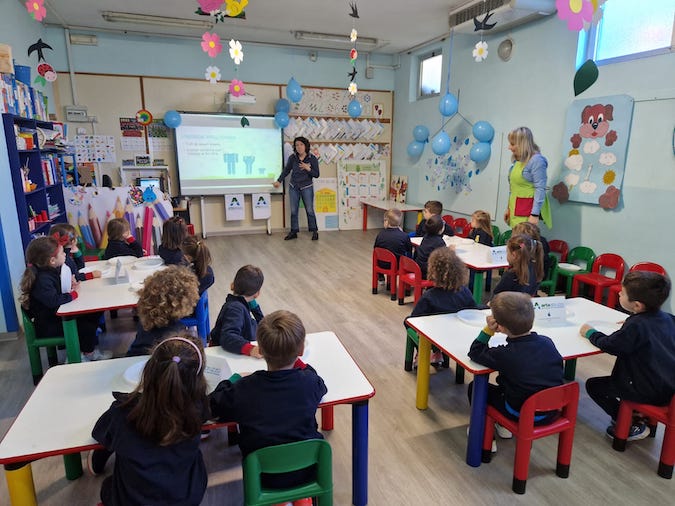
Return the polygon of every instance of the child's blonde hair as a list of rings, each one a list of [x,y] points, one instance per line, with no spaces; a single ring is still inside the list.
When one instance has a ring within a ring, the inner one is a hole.
[[[516,224],[511,231],[513,235],[521,235],[519,234],[527,235],[536,240],[541,242],[541,236],[539,227],[535,224],[534,224],[527,221]]]
[[[50,266],[51,259],[57,255],[59,251],[60,245],[58,240],[51,236],[41,236],[32,240],[27,247],[25,255],[27,267],[21,279],[20,284],[21,293],[19,300],[22,307],[27,310],[29,309],[30,294],[37,277],[37,268],[46,268]]]
[[[262,355],[270,368],[278,369],[292,365],[299,356],[305,340],[306,333],[304,325],[297,315],[285,310],[279,310],[265,316],[258,324],[256,338]]]
[[[107,227],[108,239],[111,240],[123,241],[125,233],[130,231],[130,225],[125,219],[121,218],[113,218],[108,221]]]
[[[478,229],[483,231],[487,233],[490,237],[490,238],[494,240],[491,224],[491,217],[489,213],[483,210],[476,210],[471,216],[472,219],[475,220],[478,225]]]
[[[207,245],[204,239],[199,239],[193,235],[187,235],[182,241],[180,247],[183,253],[191,258],[196,275],[200,279],[207,275],[208,271],[208,267],[211,263],[211,255]]]
[[[519,284],[526,285],[530,284],[529,266],[534,264],[537,283],[543,279],[543,247],[541,242],[534,239],[527,235],[519,234],[510,238],[507,243],[507,250],[515,256],[515,260],[513,261],[512,268],[516,274]]]
[[[396,228],[400,226],[402,221],[402,211],[396,208],[393,208],[386,211],[384,216],[384,220],[386,223],[388,228]]]
[[[497,323],[509,330],[514,335],[521,335],[525,334],[531,330],[534,319],[534,309],[529,295],[521,292],[502,292],[495,295],[490,302],[490,308],[493,316]]]
[[[196,275],[186,267],[171,265],[164,269],[157,271],[144,280],[143,287],[139,292],[139,299],[137,307],[139,319],[143,329],[148,330],[166,327],[180,319],[192,314],[199,298],[198,287],[198,281]]]
[[[429,257],[427,278],[432,281],[436,287],[449,291],[457,291],[468,283],[469,275],[468,269],[462,260],[458,257],[454,251],[446,247],[442,247],[434,250]]]
[[[508,135],[508,140],[510,144],[515,145],[520,156],[519,161],[526,165],[533,155],[540,152],[539,146],[534,142],[531,130],[527,127],[522,126],[514,129]],[[512,155],[512,161],[515,161],[515,155]]]

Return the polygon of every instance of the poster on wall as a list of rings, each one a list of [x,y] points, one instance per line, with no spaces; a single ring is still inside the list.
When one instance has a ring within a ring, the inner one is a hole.
[[[320,231],[329,230],[338,230],[339,226],[338,221],[337,188],[337,178],[316,178],[314,181],[314,206],[318,227]]]
[[[569,107],[566,118],[563,146],[564,159],[560,179],[553,187],[552,196],[562,204],[569,201],[594,204],[606,209],[615,209],[619,205],[632,119],[634,99],[627,95],[616,95],[574,101]]]
[[[398,203],[402,203],[402,204],[406,202],[406,196],[408,185],[408,176],[405,175],[401,176],[396,175],[392,175],[389,192],[389,200]]]
[[[252,209],[252,213],[253,219],[266,219],[270,218],[271,214],[271,197],[269,193],[253,193],[251,197]]]
[[[245,202],[243,193],[238,194],[232,194],[224,195],[225,205],[225,215],[226,221],[234,221],[243,220],[245,216],[244,203]]]
[[[338,202],[339,228],[343,230],[358,229],[362,227],[363,213],[361,201],[365,199],[372,199],[382,201],[387,199],[389,189],[387,165],[385,160],[358,161],[348,160],[340,160],[338,164]]]

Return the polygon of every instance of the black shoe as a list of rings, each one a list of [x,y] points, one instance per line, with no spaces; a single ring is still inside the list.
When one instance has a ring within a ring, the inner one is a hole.
[[[319,236],[317,231],[314,231],[312,235],[311,241],[312,240],[314,241],[319,239]]]
[[[295,232],[290,232],[284,239],[284,240],[288,240],[297,239],[297,233]]]

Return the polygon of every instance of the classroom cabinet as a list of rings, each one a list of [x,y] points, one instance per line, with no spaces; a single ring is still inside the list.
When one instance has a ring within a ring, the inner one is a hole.
[[[62,158],[58,149],[41,149],[38,137],[38,129],[52,130],[53,123],[24,118],[10,114],[2,114],[2,118],[8,155],[8,159],[23,250],[35,236],[47,234],[51,225],[55,223],[65,223],[67,218],[62,183]]]

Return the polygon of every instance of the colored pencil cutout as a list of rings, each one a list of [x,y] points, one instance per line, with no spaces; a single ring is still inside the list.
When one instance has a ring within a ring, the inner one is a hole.
[[[113,211],[113,213],[116,218],[123,218],[124,216],[124,208],[121,202],[121,200],[119,196],[118,195]]]
[[[135,224],[136,240],[138,241],[142,241],[143,233],[143,223],[140,214],[137,214],[136,217]]]
[[[164,221],[168,220],[170,216],[169,215],[166,210],[164,206],[161,202],[157,201],[154,203],[154,207],[156,212],[162,220],[163,221]]]
[[[99,247],[100,249],[104,249],[107,247],[108,243],[108,238],[107,225],[111,218],[111,214],[110,211],[106,211],[105,225],[104,226],[102,232],[102,236],[101,241]]]
[[[90,227],[92,234],[92,238],[96,247],[100,247],[102,240],[102,233],[100,224],[97,216],[91,204],[88,204],[88,219]]]
[[[82,238],[84,240],[82,233],[79,227],[78,221],[74,219],[73,215],[69,212],[67,215],[68,223],[72,225],[75,229],[76,234]]]
[[[86,247],[89,249],[95,249],[96,246],[90,226],[88,225],[82,212],[78,210],[78,222],[81,234]]]
[[[159,219],[156,215],[152,220],[152,224],[154,243],[154,254],[159,254],[159,248],[161,244],[162,240],[162,230]]]
[[[143,223],[143,232],[142,247],[145,251],[148,255],[152,250],[152,222],[154,214],[152,208],[146,205],[144,212]]]
[[[133,208],[128,198],[126,203],[124,217],[129,224],[131,234],[134,236],[135,240],[140,240],[136,233],[136,223],[133,212]]]

